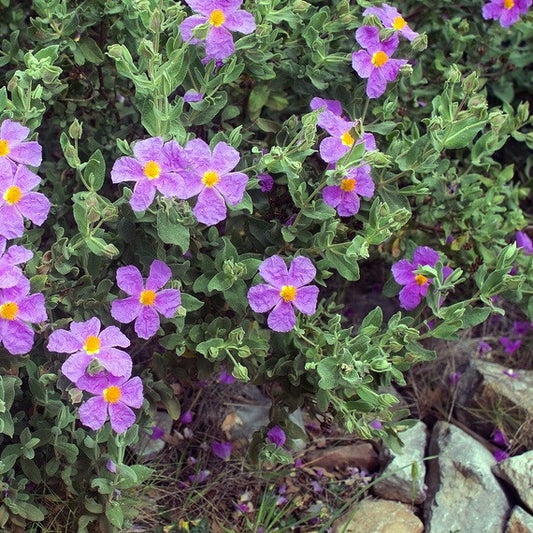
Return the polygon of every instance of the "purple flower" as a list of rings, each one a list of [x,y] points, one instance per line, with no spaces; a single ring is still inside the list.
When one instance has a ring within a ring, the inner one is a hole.
[[[370,175],[370,165],[364,164],[358,167],[352,167],[349,169],[339,185],[326,186],[323,191],[323,199],[325,203],[336,209],[339,216],[350,216],[355,214],[359,211],[360,205],[359,195],[370,199],[374,193],[374,183]]]
[[[493,455],[496,461],[499,463],[503,461],[509,457],[508,453],[502,450],[498,449],[493,452]]]
[[[261,173],[257,175],[257,176],[260,186],[262,192],[270,192],[272,189],[274,184],[274,180],[272,176],[270,174],[266,173]]]
[[[21,277],[16,285],[11,287],[0,290],[0,341],[11,355],[27,354],[33,346],[34,333],[29,324],[42,322],[47,319],[44,296],[39,293],[29,295],[30,283],[25,277]]]
[[[174,140],[164,143],[160,137],[137,141],[133,147],[134,157],[121,157],[115,162],[111,171],[111,178],[113,183],[118,183],[126,181],[136,181],[130,204],[134,211],[144,211],[150,206],[154,199],[156,191],[167,197],[175,196],[177,191],[183,187],[182,171],[185,167],[185,162],[183,150]]]
[[[401,66],[406,64],[407,60],[391,59],[392,54],[394,53],[398,45],[398,37],[395,33],[389,38],[383,41],[379,40],[379,29],[371,26],[362,26],[356,32],[356,40],[365,50],[360,50],[352,54],[352,66],[361,78],[368,78],[366,93],[369,98],[376,98],[380,96],[385,92],[387,83],[394,81],[397,77]]]
[[[160,325],[159,313],[167,318],[172,318],[181,303],[181,292],[176,289],[159,290],[168,282],[171,276],[171,270],[166,264],[158,260],[154,260],[151,265],[149,274],[145,284],[139,270],[133,265],[121,267],[117,270],[117,284],[128,296],[127,298],[114,300],[111,305],[111,316],[121,323],[129,323],[135,320],[135,332],[140,338],[147,339],[156,333]]]
[[[25,141],[31,129],[9,119],[5,119],[0,126],[0,161],[8,160],[15,165],[19,164],[37,167],[41,164],[42,158],[42,149],[38,142],[34,141]]]
[[[483,18],[486,20],[490,19],[499,20],[502,27],[508,27],[518,21],[521,15],[527,12],[532,3],[532,0],[491,0],[483,6],[482,11]]]
[[[194,483],[202,483],[206,481],[210,475],[212,473],[208,470],[202,470],[196,475],[192,475],[188,476],[188,478],[189,482]]]
[[[189,103],[193,103],[202,101],[205,95],[202,93],[195,91],[191,89],[191,90],[186,91],[186,92],[183,97],[184,102]]]
[[[411,30],[404,18],[400,14],[397,9],[388,5],[383,3],[381,8],[375,6],[368,8],[363,12],[363,16],[373,15],[377,16],[385,28],[389,28],[393,29],[410,41],[417,37],[419,34]]]
[[[22,165],[16,166],[4,158],[0,158],[0,235],[8,239],[13,239],[22,236],[24,232],[24,218],[27,218],[36,225],[40,225],[46,220],[50,207],[50,202],[43,194],[31,191],[42,181],[39,177]]]
[[[515,235],[516,243],[517,247],[523,249],[526,255],[533,255],[533,242],[526,233],[521,231],[517,231]]]
[[[373,429],[380,430],[384,427],[383,426],[382,422],[376,419],[377,420],[374,420],[369,424]]]
[[[230,373],[229,373],[224,369],[220,374],[218,378],[219,383],[226,384],[233,384],[236,380],[236,378]]]
[[[356,144],[359,144],[360,142],[364,142],[365,150],[370,151],[376,150],[377,149],[376,142],[374,135],[371,133],[363,133],[362,138],[361,140],[356,141]]]
[[[357,122],[348,121],[334,114],[330,111],[325,111],[319,115],[318,125],[327,131],[331,136],[326,138],[321,141],[319,149],[321,158],[328,163],[334,163],[340,159],[349,152],[352,147],[356,142],[350,132]]]
[[[117,471],[117,465],[109,458],[108,458],[105,465],[107,470],[112,473],[116,473]]]
[[[478,348],[478,352],[482,355],[492,351],[492,349],[491,345],[487,342],[482,340],[482,341],[479,342]]]
[[[314,97],[310,103],[310,108],[313,110],[324,108],[340,118],[342,115],[342,107],[341,103],[337,100],[331,100],[325,99],[318,97]]]
[[[180,422],[185,425],[186,425],[190,424],[193,420],[194,416],[194,414],[192,411],[188,410],[183,413],[180,418]]]
[[[221,60],[231,55],[235,49],[231,32],[236,31],[245,34],[251,33],[255,30],[256,26],[253,16],[248,12],[237,9],[242,5],[242,0],[186,0],[187,4],[198,14],[186,18],[180,25],[181,34],[184,41],[189,41],[193,44],[199,44],[201,41],[193,36],[194,29],[201,25],[207,24],[208,28],[205,40],[206,59],[216,59]]]
[[[165,434],[165,431],[160,427],[156,425],[156,426],[153,427],[151,437],[150,435],[151,440],[159,440],[163,438]]]
[[[311,483],[312,488],[314,493],[320,493],[324,491],[323,487],[318,481],[314,480]]]
[[[254,286],[248,291],[248,300],[252,309],[256,312],[262,313],[273,309],[270,313],[267,320],[268,325],[273,331],[286,332],[294,328],[296,321],[293,305],[301,312],[309,316],[315,314],[319,290],[317,286],[306,285],[314,279],[316,270],[311,261],[303,256],[296,257],[292,262],[288,271],[282,256],[275,255],[263,261],[259,268],[259,273],[267,283]]]
[[[233,446],[231,442],[218,442],[216,441],[212,443],[211,448],[212,453],[219,458],[225,461],[228,461],[230,457],[232,452]]]
[[[267,433],[267,437],[269,441],[279,447],[281,447],[285,444],[286,440],[286,435],[284,431],[280,426],[276,425],[269,429]]]
[[[190,168],[184,175],[184,184],[177,196],[183,199],[187,199],[199,195],[193,212],[199,221],[208,225],[213,225],[225,219],[227,215],[226,203],[230,205],[236,205],[242,201],[248,178],[246,174],[238,172],[231,172],[239,162],[240,158],[238,151],[224,142],[217,143],[212,152],[207,144],[202,139],[195,139],[187,143],[185,150],[188,157]]]
[[[27,262],[33,257],[33,253],[29,250],[22,246],[15,245],[11,246],[6,250],[7,240],[0,236],[0,289],[4,289],[13,287],[19,283],[20,279],[24,277],[22,270],[18,267],[16,265]]]
[[[433,281],[422,274],[417,274],[416,271],[419,267],[427,265],[433,268],[439,259],[439,254],[434,250],[425,246],[420,246],[414,251],[412,263],[404,259],[392,266],[392,273],[397,283],[404,286],[399,294],[401,307],[407,310],[411,310],[415,308],[426,294],[429,286]],[[453,270],[449,267],[445,266],[443,270],[444,279],[448,277]]]
[[[77,386],[81,389],[95,395],[85,402],[79,408],[79,416],[82,423],[94,430],[100,429],[109,417],[112,429],[118,433],[122,433],[134,424],[136,418],[135,414],[130,407],[139,408],[143,405],[143,387],[141,379],[137,376],[130,379],[126,377],[118,377],[102,374],[90,377],[85,375],[78,381]]]
[[[492,439],[494,443],[500,446],[508,447],[509,446],[509,442],[503,430],[501,429],[497,429],[494,434]]]
[[[114,376],[121,377],[127,377],[131,375],[132,364],[131,357],[125,352],[114,347],[127,347],[131,344],[129,340],[116,326],[109,326],[101,331],[101,323],[98,318],[94,317],[84,322],[72,322],[69,330],[56,330],[50,335],[47,348],[53,352],[73,354],[63,363],[61,370],[66,377],[76,384],[86,372],[89,365],[94,361]]]
[[[518,349],[521,345],[521,340],[513,340],[505,336],[502,336],[499,340],[500,344],[505,347],[504,348],[505,353],[512,354],[518,350]]]
[[[513,329],[516,334],[519,335],[523,336],[528,334],[531,329],[532,329],[533,325],[531,322],[527,321],[514,321],[513,325]]]

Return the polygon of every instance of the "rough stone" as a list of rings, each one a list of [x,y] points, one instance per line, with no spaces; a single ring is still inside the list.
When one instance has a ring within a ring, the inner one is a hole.
[[[367,470],[369,472],[375,472],[379,466],[378,454],[370,442],[358,442],[350,445],[338,446],[310,451],[305,454],[305,461],[308,466],[319,467],[324,468],[327,472],[340,471],[345,471],[347,468],[354,467]]]
[[[493,470],[494,474],[508,482],[515,489],[518,496],[522,502],[530,512],[533,512],[533,449],[523,454],[509,458],[493,466]]]
[[[426,492],[427,488],[424,483],[426,471],[426,467],[423,461],[428,433],[427,428],[424,423],[419,421],[412,427],[403,432],[399,435],[404,444],[401,454],[397,454],[387,448],[382,451],[382,459],[388,463],[381,475],[382,479],[372,488],[375,495],[388,499],[409,503],[421,504],[426,498]]]
[[[493,424],[485,420],[480,420],[472,417],[470,408],[486,410],[503,409],[507,412],[511,412],[518,425],[522,425],[522,433],[524,437],[524,445],[529,449],[533,448],[533,393],[533,370],[510,370],[498,364],[480,360],[472,360],[466,371],[462,375],[457,387],[457,413],[458,419],[482,435],[488,436],[494,429]]]
[[[429,448],[429,455],[437,457],[429,461],[427,478],[428,494],[424,511],[425,517],[426,533],[462,532],[475,533],[500,532],[504,530],[510,506],[505,493],[490,469],[496,462],[492,454],[480,443],[456,427],[445,422],[438,422],[433,431]]]
[[[533,516],[528,513],[518,506],[515,506],[513,509],[505,531],[505,533],[533,533]]]
[[[357,503],[347,512],[345,516],[336,521],[333,527],[333,533],[422,533],[424,529],[423,523],[413,512],[409,506],[401,503],[385,500],[378,500],[368,499]]]

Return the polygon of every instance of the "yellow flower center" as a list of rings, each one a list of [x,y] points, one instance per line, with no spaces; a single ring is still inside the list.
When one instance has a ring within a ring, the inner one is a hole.
[[[515,4],[513,0],[504,0],[504,8],[508,10],[512,9],[513,8]]]
[[[282,299],[286,302],[291,302],[295,300],[297,291],[296,292],[296,287],[295,287],[291,285],[283,285],[280,291],[280,295]]]
[[[100,339],[95,336],[91,335],[86,338],[85,345],[84,343],[83,348],[89,356],[90,355],[91,355],[99,353],[100,349]]]
[[[122,395],[122,393],[119,387],[114,385],[109,387],[108,387],[103,390],[103,396],[105,401],[112,404],[117,403],[120,399]]]
[[[211,188],[217,184],[219,182],[220,178],[217,172],[213,170],[208,170],[210,171],[205,172],[202,179],[202,182],[206,187]]]
[[[340,186],[343,191],[348,192],[349,192],[353,191],[357,184],[356,180],[352,178],[346,178],[341,181],[341,185]]]
[[[375,67],[379,68],[386,64],[389,58],[386,53],[382,51],[378,51],[373,54],[371,62]]]
[[[140,303],[146,306],[151,306],[154,304],[156,297],[156,293],[152,290],[145,290],[141,292],[140,299],[139,298]]]
[[[351,147],[354,143],[354,139],[347,130],[341,137],[342,144],[346,146]]]
[[[18,186],[14,185],[9,187],[8,187],[4,193],[3,198],[7,204],[12,205],[18,203],[22,197],[22,191]]]
[[[424,275],[418,274],[415,277],[415,281],[417,285],[422,286],[427,284],[428,282],[428,280]]]
[[[148,179],[151,180],[159,178],[161,173],[161,167],[156,161],[150,160],[144,166],[143,172]]]
[[[4,139],[0,139],[0,157],[4,157],[7,156],[10,152],[9,142],[8,141]]]
[[[8,302],[0,305],[0,317],[3,319],[9,320],[11,321],[15,319],[19,311],[18,305],[14,302]]]
[[[395,30],[399,30],[398,31],[404,28],[406,25],[407,24],[403,17],[399,16],[395,17],[392,23],[392,26]]]
[[[211,14],[209,18],[209,23],[214,26],[216,27],[220,27],[225,21],[225,16],[223,12],[219,9],[216,9],[211,12]]]

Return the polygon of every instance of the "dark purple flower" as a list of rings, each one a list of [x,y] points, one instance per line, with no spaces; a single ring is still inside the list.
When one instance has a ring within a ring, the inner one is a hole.
[[[498,428],[495,432],[492,438],[493,442],[496,444],[500,446],[507,447],[509,446],[509,442],[503,430]]]
[[[523,336],[528,334],[531,329],[533,328],[533,324],[531,322],[527,321],[514,321],[513,325],[513,329],[516,334],[519,335]]]
[[[311,483],[312,488],[314,493],[320,493],[324,491],[323,487],[318,481],[314,480]]]
[[[376,419],[377,420],[374,420],[369,424],[373,429],[380,430],[384,427],[383,426],[382,422]]]
[[[505,336],[502,336],[499,340],[500,344],[504,345],[505,353],[512,354],[518,350],[518,349],[521,345],[521,340],[513,340]]]
[[[193,420],[194,415],[192,411],[188,410],[183,413],[180,418],[180,422],[185,425],[186,425],[190,424]]]
[[[521,231],[517,231],[515,236],[516,242],[517,247],[522,249],[526,255],[533,255],[533,242],[526,233]]]
[[[225,370],[223,370],[220,374],[218,379],[219,383],[225,384],[230,385],[228,384],[233,384],[236,380],[236,378],[230,373],[229,373]]]
[[[284,431],[280,426],[276,425],[269,429],[267,433],[267,437],[269,441],[277,446],[281,447],[285,444],[286,440],[286,435]]]
[[[499,463],[503,461],[509,457],[508,453],[502,450],[498,449],[493,452],[493,455],[496,461]]]
[[[202,483],[206,481],[210,475],[212,473],[208,470],[202,470],[195,475],[189,475],[188,478],[189,482],[194,483]]]
[[[478,352],[483,355],[492,351],[492,349],[491,345],[487,342],[483,340],[479,342],[478,348]]]
[[[270,174],[266,173],[261,173],[257,175],[257,176],[260,186],[262,192],[270,192],[272,189],[274,184],[274,180],[272,176]]]
[[[151,440],[160,440],[165,434],[164,430],[158,426],[157,425],[153,427],[153,428],[151,436]]]
[[[232,452],[233,446],[231,442],[220,442],[216,441],[212,443],[211,448],[212,453],[219,458],[225,461],[228,461],[230,457]]]
[[[188,103],[192,103],[199,102],[205,97],[204,93],[197,92],[191,89],[191,90],[186,91],[186,92],[183,97],[184,102]]]

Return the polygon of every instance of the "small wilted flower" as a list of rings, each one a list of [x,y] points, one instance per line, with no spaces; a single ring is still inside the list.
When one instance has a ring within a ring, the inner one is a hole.
[[[284,431],[280,426],[276,425],[269,429],[267,433],[267,437],[269,441],[277,446],[281,447],[285,444],[286,440],[286,435]]]
[[[526,233],[521,231],[516,231],[515,238],[517,247],[522,249],[526,255],[533,255],[533,242]]]
[[[380,430],[384,427],[383,426],[382,422],[376,419],[369,423],[370,427],[371,427],[376,430]]]
[[[194,475],[189,475],[188,478],[189,482],[194,483],[202,483],[206,481],[209,477],[211,473],[209,470],[204,469]]]
[[[106,465],[105,465],[107,470],[112,473],[116,473],[117,471],[117,466],[110,458],[106,460]]]
[[[219,383],[226,384],[226,385],[233,384],[236,380],[236,378],[230,373],[229,373],[224,369],[220,374],[218,378]]]
[[[521,345],[521,340],[513,340],[505,336],[503,336],[499,339],[500,345],[501,343],[503,347],[504,345],[505,353],[512,354],[518,350],[518,349]]]
[[[184,102],[189,103],[194,103],[202,101],[205,95],[202,93],[192,90],[187,90],[183,97]]]
[[[457,385],[462,375],[462,373],[460,372],[454,372],[450,374],[449,373],[448,380],[449,382],[452,387],[458,386]]]
[[[483,340],[479,342],[478,348],[478,352],[482,355],[484,355],[492,351],[492,349],[491,345],[487,342]]]
[[[507,368],[502,371],[504,375],[505,375],[513,379],[518,379],[519,377],[519,376],[516,371],[515,371],[511,368]]]
[[[503,461],[509,457],[508,453],[503,450],[498,449],[493,452],[493,455],[497,462],[499,463]]]
[[[501,446],[507,447],[509,446],[509,442],[503,430],[499,428],[495,431],[495,432],[492,438],[493,442],[498,445]]]
[[[163,438],[165,434],[165,431],[157,425],[153,427],[151,437],[150,435],[151,440],[159,440]]]
[[[211,448],[212,453],[219,458],[225,461],[228,461],[230,457],[232,452],[233,446],[231,442],[218,442],[216,441],[212,443]]]
[[[262,192],[270,192],[272,189],[274,184],[274,180],[272,176],[270,174],[266,173],[261,173],[257,175],[258,181]]]
[[[533,324],[531,322],[527,321],[514,321],[513,324],[513,331],[518,335],[522,336],[527,335],[532,328],[533,328]]]
[[[180,422],[185,425],[186,425],[190,424],[193,420],[194,414],[192,411],[188,410],[183,413],[180,418]]]

